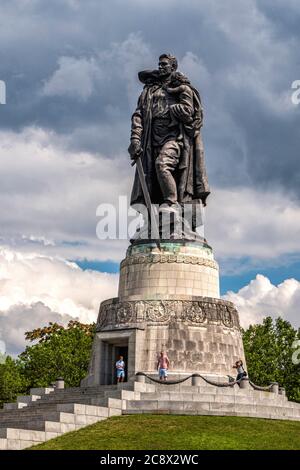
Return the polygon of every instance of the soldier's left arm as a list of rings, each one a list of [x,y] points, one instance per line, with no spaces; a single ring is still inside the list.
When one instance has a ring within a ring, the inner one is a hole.
[[[187,85],[180,85],[180,86],[172,90],[172,92],[178,93],[178,100],[179,102],[170,106],[170,111],[174,118],[186,124],[192,122],[194,113],[193,98],[193,93],[191,88]]]

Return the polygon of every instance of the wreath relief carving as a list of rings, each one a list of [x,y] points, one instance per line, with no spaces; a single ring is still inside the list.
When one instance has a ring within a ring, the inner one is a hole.
[[[110,301],[106,301],[101,304],[97,324],[97,332],[108,327],[113,328],[119,325],[131,325],[141,323],[152,324],[150,323],[169,324],[176,322],[188,322],[189,325],[199,326],[203,324],[217,324],[222,325],[228,328],[240,328],[238,313],[234,306],[229,302],[217,299],[204,299],[203,301],[199,300],[192,301],[182,300],[141,300],[120,302]]]
[[[185,256],[182,254],[154,254],[146,255],[135,255],[127,256],[121,263],[121,269],[127,266],[137,264],[142,264],[165,263],[181,263],[205,266],[214,269],[218,270],[218,263],[214,260],[204,258],[200,258],[196,256]]]

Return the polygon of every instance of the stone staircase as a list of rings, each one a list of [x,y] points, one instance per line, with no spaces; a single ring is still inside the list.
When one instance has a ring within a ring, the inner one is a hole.
[[[117,385],[96,387],[59,389],[50,388],[40,389],[32,389],[29,396],[18,397],[17,402],[5,404],[0,413],[0,450],[14,450],[23,449],[56,437],[67,432],[73,431],[115,415],[122,415],[123,400],[139,398],[133,391],[118,389]]]
[[[285,394],[281,394],[264,391],[253,390],[249,385],[245,388],[239,388],[238,384],[233,387],[218,387],[207,385],[194,386],[181,384],[175,385],[149,384],[139,384],[140,396],[138,400],[128,400],[126,403],[126,409],[123,410],[123,414],[153,413],[164,414],[234,416],[275,419],[300,420],[300,404],[288,401]]]
[[[137,377],[137,381],[115,385],[73,388],[48,388],[32,389],[29,396],[18,397],[17,403],[4,404],[4,409],[0,411],[0,449],[23,449],[116,415],[135,414],[145,413],[228,416],[238,416],[275,419],[300,420],[300,404],[289,402],[284,394],[279,394],[276,388],[275,393],[253,390],[246,381],[245,388],[241,388],[237,385],[230,387],[219,387],[208,385],[200,379],[194,385],[178,384],[171,384],[167,385],[145,381],[145,377]]]

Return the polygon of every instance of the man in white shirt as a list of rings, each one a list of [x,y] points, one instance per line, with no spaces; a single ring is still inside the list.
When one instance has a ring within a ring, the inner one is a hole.
[[[117,382],[123,382],[125,377],[125,363],[123,359],[123,356],[119,356],[119,360],[117,361],[115,365],[117,374]]]

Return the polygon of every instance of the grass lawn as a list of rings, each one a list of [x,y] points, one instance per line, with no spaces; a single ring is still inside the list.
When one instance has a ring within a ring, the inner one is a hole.
[[[300,450],[300,422],[248,418],[234,417],[156,415],[141,415],[114,417],[60,437],[31,448],[33,450],[201,450],[242,449],[271,449]]]

